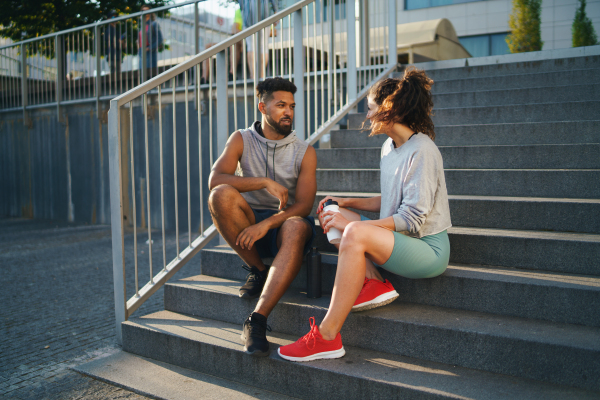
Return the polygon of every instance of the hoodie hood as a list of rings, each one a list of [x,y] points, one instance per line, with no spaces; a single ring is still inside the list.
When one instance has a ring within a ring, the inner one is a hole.
[[[256,128],[257,124],[262,123],[259,121],[255,121],[249,129],[256,137],[259,141],[263,143],[268,144],[268,146],[272,148],[276,145],[278,148],[292,143],[299,140],[296,135],[295,130],[290,133],[289,135],[282,139],[274,140],[268,139],[258,133]]]

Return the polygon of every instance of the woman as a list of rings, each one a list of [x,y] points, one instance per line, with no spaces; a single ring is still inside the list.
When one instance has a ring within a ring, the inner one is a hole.
[[[379,265],[388,271],[407,278],[430,278],[442,274],[448,265],[450,246],[446,230],[451,226],[450,215],[441,154],[433,141],[435,137],[434,126],[430,116],[433,106],[430,89],[433,82],[423,71],[412,68],[406,70],[402,79],[385,79],[369,91],[367,117],[371,122],[371,135],[385,134],[389,137],[382,146],[380,166],[381,172],[381,196],[370,198],[340,198],[328,196],[320,202],[317,212],[324,231],[334,228],[344,231],[339,250],[337,272],[329,310],[319,327],[310,319],[311,331],[294,343],[280,348],[278,352],[281,357],[293,361],[306,361],[323,358],[338,358],[345,354],[339,332],[350,311],[358,311],[388,304],[399,296],[388,280],[384,281],[374,265]],[[371,220],[346,208],[380,212],[380,220]],[[323,205],[328,198],[337,201],[341,212],[323,211]]]

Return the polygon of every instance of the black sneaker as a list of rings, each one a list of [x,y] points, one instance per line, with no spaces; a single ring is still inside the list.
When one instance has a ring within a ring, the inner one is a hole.
[[[244,351],[248,354],[255,356],[264,357],[269,355],[269,343],[266,337],[266,331],[271,331],[271,328],[267,324],[267,318],[260,314],[253,312],[246,320],[243,325],[243,329],[241,337],[242,341],[244,344]]]
[[[260,296],[268,275],[268,267],[263,271],[258,270],[255,266],[249,267],[243,264],[243,268],[249,271],[246,282],[239,290],[239,297],[252,299]]]

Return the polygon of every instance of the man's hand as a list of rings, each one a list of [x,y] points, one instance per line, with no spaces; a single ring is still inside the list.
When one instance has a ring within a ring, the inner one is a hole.
[[[281,210],[286,207],[288,200],[288,189],[276,182],[268,178],[265,188],[269,193],[279,199],[280,203],[279,210]]]
[[[255,242],[260,239],[264,237],[267,233],[270,228],[261,222],[250,226],[243,230],[238,236],[236,240],[236,245],[240,246],[243,249],[250,250]]]

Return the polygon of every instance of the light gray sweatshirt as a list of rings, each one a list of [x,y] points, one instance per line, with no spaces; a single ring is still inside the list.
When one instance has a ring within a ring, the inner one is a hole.
[[[398,148],[394,148],[393,140],[389,137],[382,146],[380,166],[381,172],[381,199],[380,220],[392,216],[395,224],[395,231],[419,238],[439,233],[451,227],[450,213],[444,173],[442,156],[434,142],[425,134],[418,133]]]

